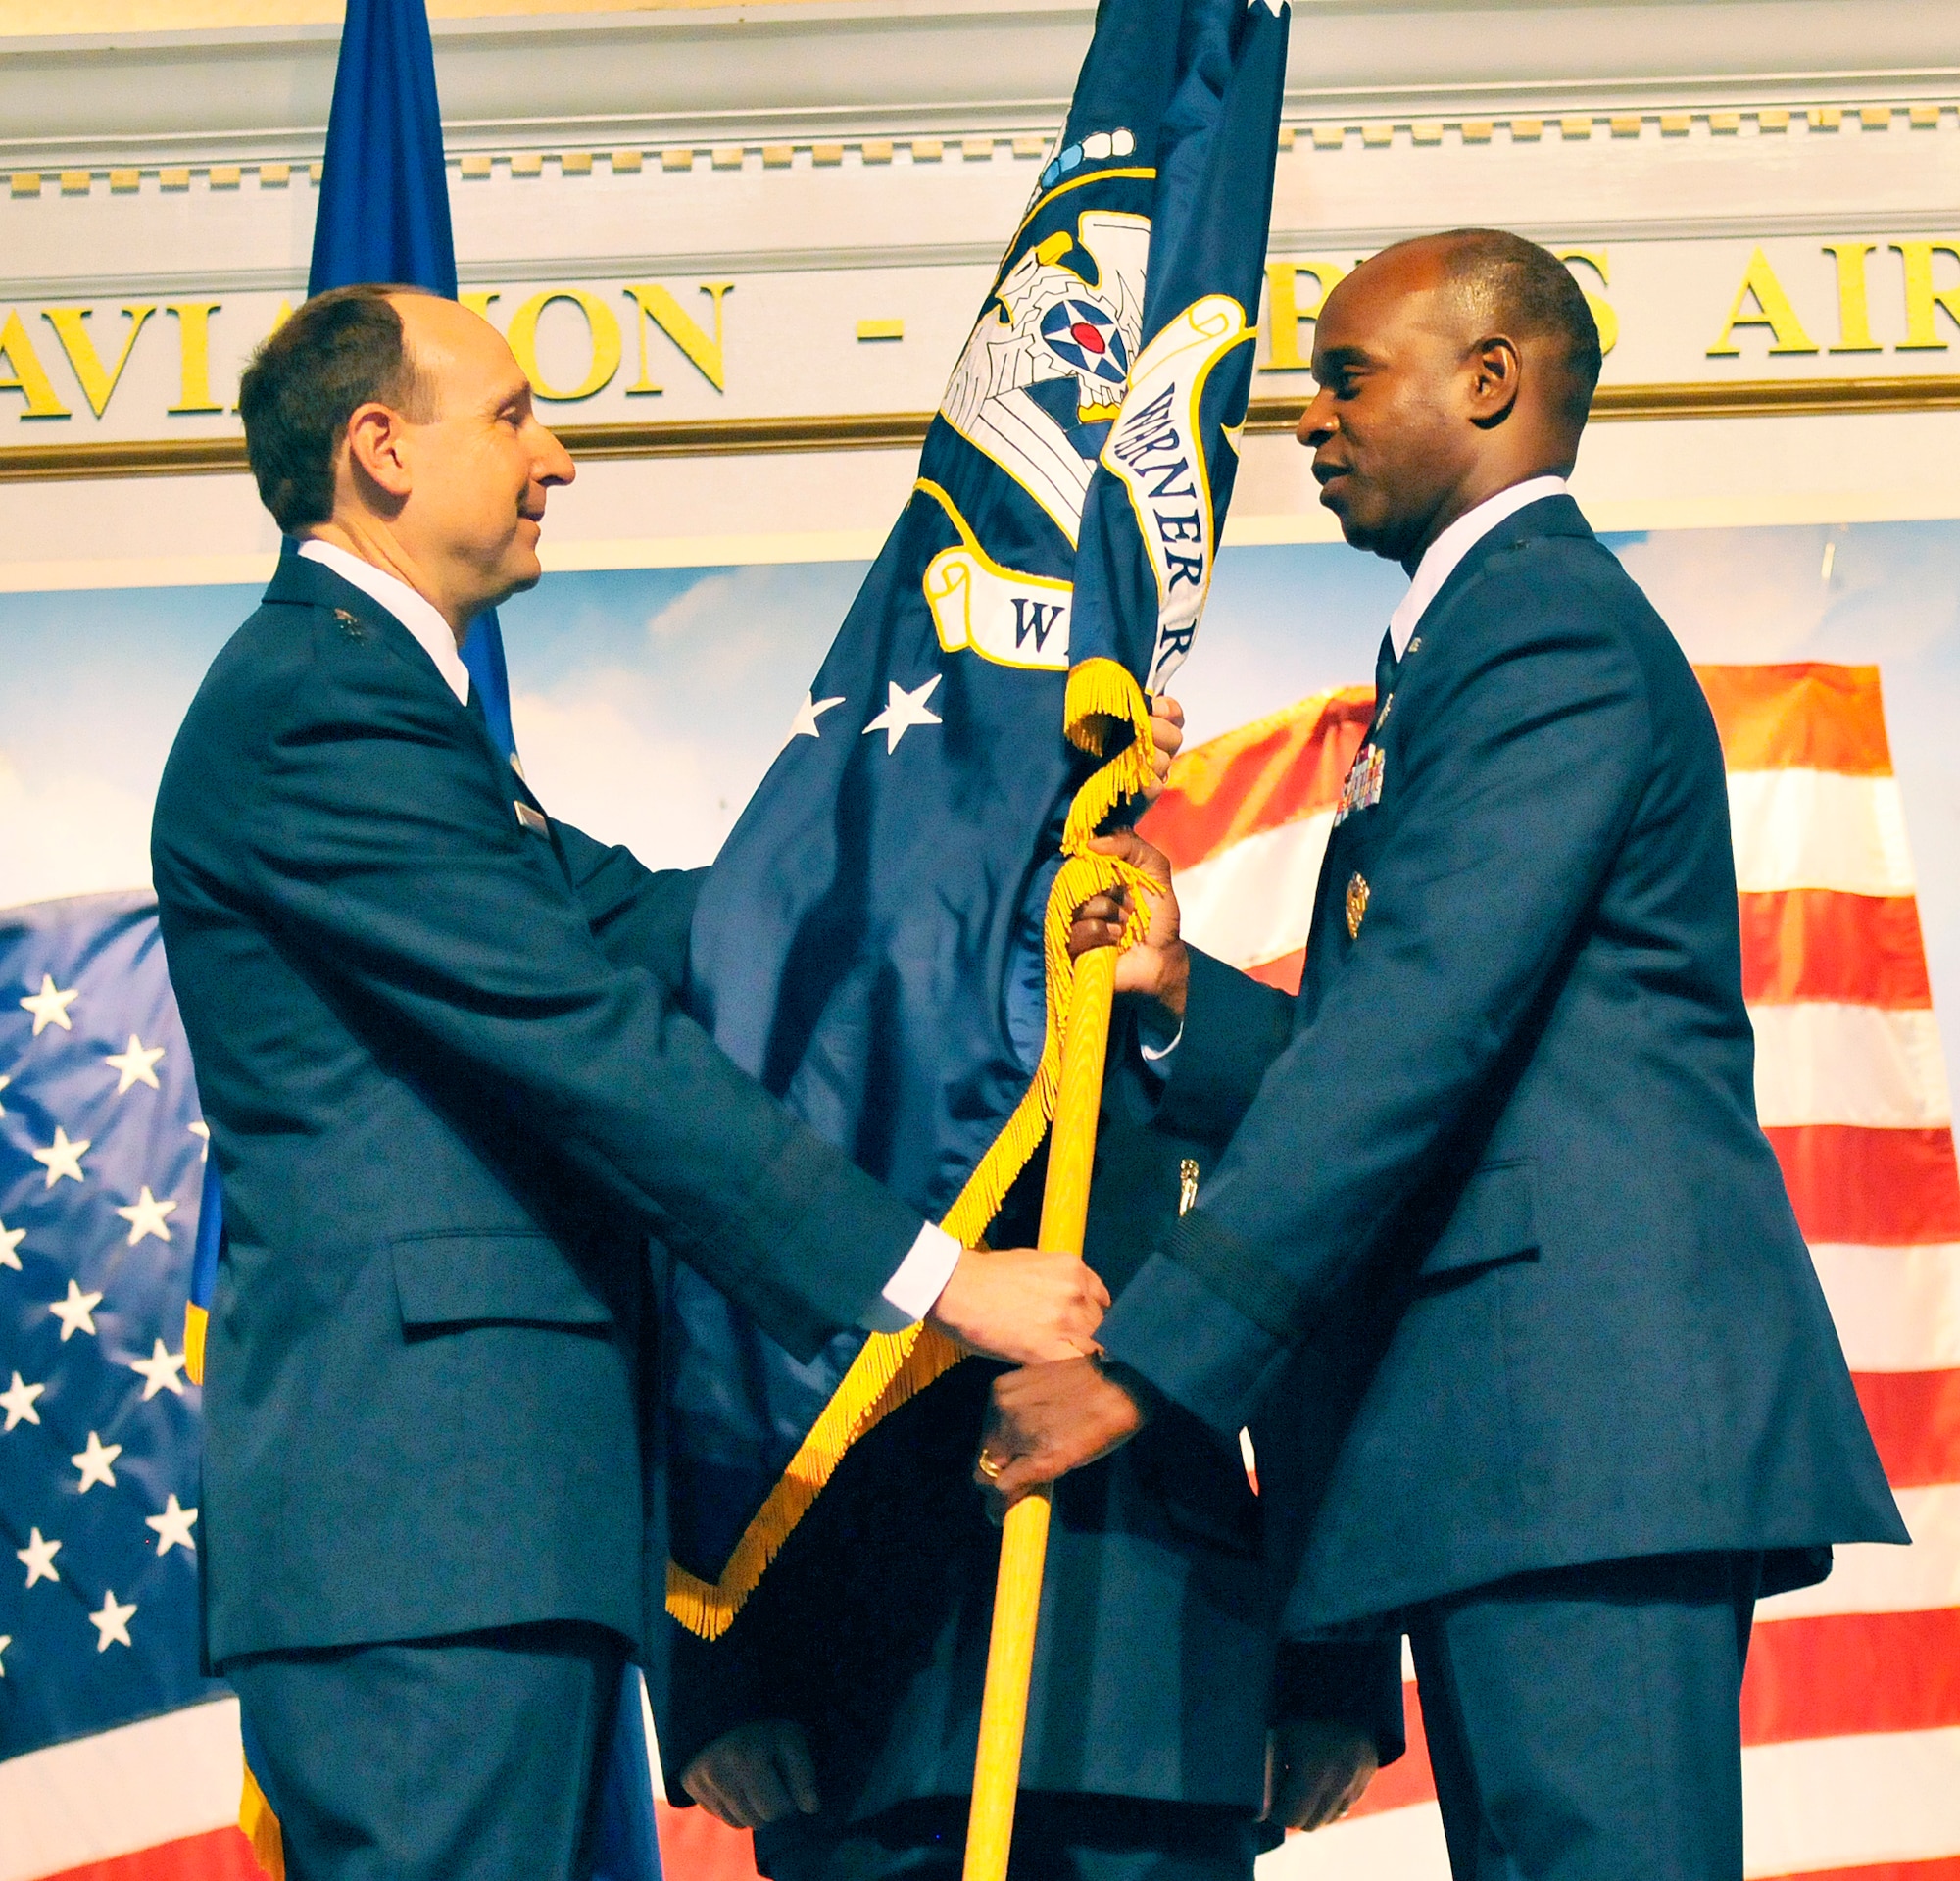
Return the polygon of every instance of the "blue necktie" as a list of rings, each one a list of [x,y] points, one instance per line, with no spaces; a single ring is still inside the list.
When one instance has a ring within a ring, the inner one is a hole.
[[[1383,706],[1393,691],[1400,663],[1395,653],[1393,631],[1385,632],[1378,654],[1375,676],[1376,701],[1375,718],[1379,721]]]

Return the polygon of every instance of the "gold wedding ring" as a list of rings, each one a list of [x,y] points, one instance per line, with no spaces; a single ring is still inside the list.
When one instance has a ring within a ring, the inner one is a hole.
[[[984,1451],[979,1456],[977,1461],[978,1471],[990,1481],[998,1480],[1004,1467],[1002,1462]]]

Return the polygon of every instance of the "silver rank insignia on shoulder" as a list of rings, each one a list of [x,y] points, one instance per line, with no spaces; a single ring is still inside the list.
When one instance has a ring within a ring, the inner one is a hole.
[[[525,802],[514,800],[514,808],[518,821],[525,828],[541,835],[549,836],[549,824],[544,815]]]
[[[1357,939],[1366,912],[1370,895],[1369,885],[1362,875],[1356,871],[1351,877],[1347,887],[1345,898],[1345,912],[1347,927],[1351,941]]]
[[[1381,799],[1385,769],[1385,750],[1371,742],[1363,745],[1357,753],[1343,787],[1334,821],[1336,828],[1355,812],[1375,806]]]

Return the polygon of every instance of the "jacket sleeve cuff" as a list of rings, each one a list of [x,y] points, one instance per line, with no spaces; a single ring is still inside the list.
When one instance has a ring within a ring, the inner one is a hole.
[[[1229,1138],[1251,1104],[1265,1071],[1291,1042],[1295,1001],[1291,996],[1262,984],[1194,948],[1190,950],[1190,980],[1183,1025],[1175,1051],[1155,1067],[1165,1078],[1158,1121],[1176,1134],[1220,1139]]]
[[[1384,1766],[1405,1754],[1406,1734],[1399,1635],[1378,1639],[1283,1642],[1279,1651],[1273,1708],[1274,1721],[1317,1719],[1345,1723],[1367,1733],[1375,1745],[1379,1762]]]
[[[1146,1381],[1232,1442],[1286,1360],[1288,1347],[1174,1259],[1156,1251],[1123,1290],[1098,1331],[1109,1361],[1132,1366]]]

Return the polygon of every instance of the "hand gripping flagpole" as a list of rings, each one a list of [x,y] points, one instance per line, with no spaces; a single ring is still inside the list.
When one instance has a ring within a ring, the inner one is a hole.
[[[1052,1489],[1046,1486],[1017,1502],[1006,1513],[1003,1534],[962,1881],[1005,1881],[1016,1803],[1052,1503]],[[1060,1083],[1054,1119],[1039,1239],[1044,1251],[1082,1253],[1119,948],[1104,945],[1076,960]]]

